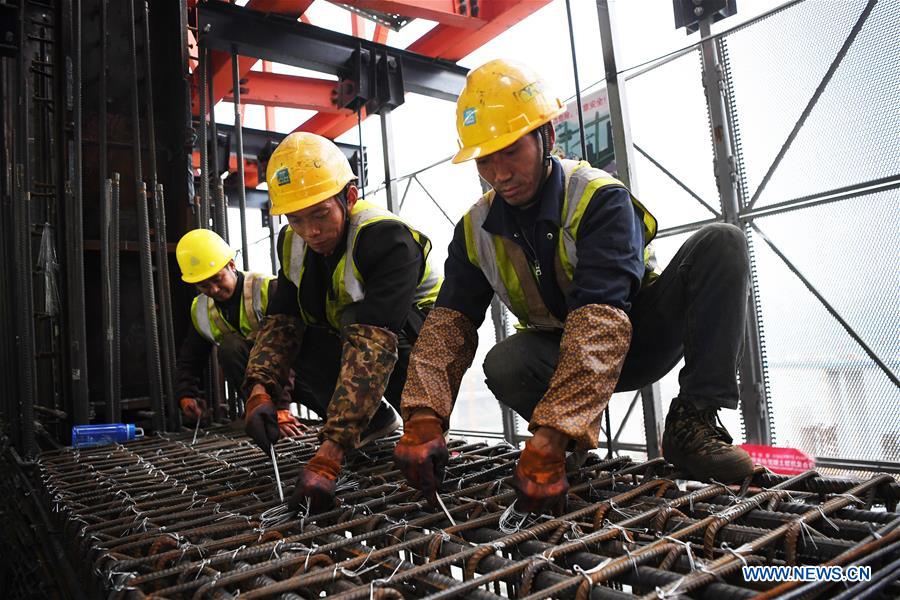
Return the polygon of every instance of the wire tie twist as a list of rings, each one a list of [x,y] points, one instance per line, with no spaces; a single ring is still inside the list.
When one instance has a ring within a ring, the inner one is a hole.
[[[608,557],[589,569],[584,569],[577,564],[573,565],[572,569],[586,579],[589,585],[589,592],[593,587],[594,583],[591,577],[591,574],[595,573],[606,567],[608,565],[615,560],[611,557]]]
[[[672,588],[665,590],[657,586],[655,589],[655,592],[659,600],[665,600],[666,598],[675,597],[683,594],[681,592],[677,592],[678,589],[686,579],[687,575],[684,575],[677,580]]]
[[[747,567],[748,563],[745,557],[740,553],[730,547],[729,547],[727,543],[723,543],[721,546],[723,550],[733,555],[742,563],[743,567]]]
[[[438,503],[440,507],[451,524],[454,528],[457,524],[450,513],[442,499],[439,493],[435,492],[435,496]]]
[[[613,511],[617,512],[619,514],[624,517],[628,518],[629,516],[621,510],[619,508],[617,504],[612,500],[608,500],[607,503]]]
[[[194,580],[196,580],[209,563],[209,559],[203,558],[200,563],[198,570],[194,577]]]
[[[691,545],[690,543],[670,536],[665,536],[661,538],[672,542],[682,546],[685,548],[685,552],[687,556],[691,572],[696,571],[696,564]]]
[[[498,527],[503,534],[510,535],[517,533],[521,528],[530,513],[520,513],[514,509],[518,499],[516,499],[506,508],[500,517],[498,523]],[[508,522],[511,518],[520,518],[519,522],[515,525],[510,525]]]
[[[638,571],[638,565],[636,560],[632,552],[629,548],[623,544],[623,549],[628,557],[632,565],[636,574]]]
[[[633,537],[628,533],[627,529],[615,523],[610,522],[607,518],[604,521],[604,527],[613,529],[619,532],[625,542],[634,543]]]
[[[727,485],[712,478],[710,478],[709,481],[722,487],[725,493],[729,495],[732,504],[739,501],[741,498],[734,493]]]
[[[813,534],[818,532],[807,523],[803,519],[802,514],[794,520],[799,523],[801,530],[801,534],[805,542],[808,538],[811,544],[814,548],[818,549],[816,544],[813,538]]]
[[[850,499],[854,504],[861,506],[865,504],[861,499],[854,495],[849,493],[843,493],[834,495],[837,497],[842,497]]]
[[[723,581],[721,576],[716,572],[709,569],[706,564],[701,562],[698,570],[711,576],[720,581]]]
[[[373,579],[370,583],[370,594],[369,596],[370,600],[373,600],[374,596],[374,587],[377,585],[383,585],[389,583],[391,580],[399,570],[403,563],[402,559],[398,561],[397,565],[394,570],[388,578],[384,579]]]
[[[822,517],[822,519],[836,531],[840,531],[840,529],[832,520],[828,518],[823,509],[822,506],[816,506],[816,508]]]

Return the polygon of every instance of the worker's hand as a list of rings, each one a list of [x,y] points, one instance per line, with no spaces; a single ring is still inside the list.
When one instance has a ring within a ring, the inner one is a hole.
[[[516,508],[521,511],[531,512],[539,514],[560,509],[565,502],[569,486],[565,469],[565,445],[561,446],[542,444],[540,439],[531,438],[520,455],[513,477],[512,484],[517,493],[517,501]]]
[[[280,435],[276,410],[269,394],[264,391],[260,391],[261,386],[257,386],[245,405],[245,431],[264,452],[268,453],[271,445],[278,441]]]
[[[322,447],[300,472],[295,488],[288,502],[288,506],[291,511],[295,511],[303,504],[308,506],[310,514],[321,512],[333,507],[335,499],[335,481],[341,470],[342,453],[336,455],[329,452],[327,447]]]
[[[187,423],[195,423],[201,419],[206,409],[206,405],[204,400],[190,397],[184,397],[179,400],[182,416],[182,420]]]
[[[396,446],[394,456],[396,465],[412,486],[422,491],[429,500],[433,502],[439,483],[443,480],[445,468],[450,458],[443,432],[443,420],[433,412],[429,414],[415,414],[404,423],[404,433]]]
[[[302,435],[308,428],[298,420],[289,410],[285,409],[283,410],[277,410],[277,418],[279,433],[284,437],[293,437]]]

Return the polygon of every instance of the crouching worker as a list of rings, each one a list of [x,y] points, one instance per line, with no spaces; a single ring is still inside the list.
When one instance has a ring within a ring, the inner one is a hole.
[[[221,237],[211,230],[198,229],[187,232],[179,241],[175,250],[183,281],[194,285],[199,295],[194,299],[191,308],[192,327],[183,341],[176,364],[176,396],[179,400],[183,422],[192,424],[202,418],[209,418],[205,401],[199,397],[199,385],[213,347],[217,346],[219,362],[229,383],[237,390],[241,390],[250,350],[271,296],[277,285],[275,277],[237,270],[234,261],[235,253]],[[290,414],[285,405],[278,416],[280,425],[286,435],[299,434],[299,424]]]
[[[328,139],[300,131],[285,138],[271,156],[266,174],[272,215],[286,215],[288,225],[279,233],[280,263],[277,291],[269,301],[268,316],[251,353],[244,386],[249,398],[245,420],[247,431],[265,451],[279,438],[272,398],[279,396],[290,368],[295,372],[293,399],[324,417],[320,448],[301,472],[289,504],[293,509],[305,502],[315,512],[333,505],[335,484],[345,453],[394,431],[401,424],[393,407],[399,408],[411,348],[436,297],[441,280],[428,265],[430,240],[391,213],[359,199],[355,179],[345,155]]]
[[[618,180],[586,163],[551,157],[555,134],[550,121],[566,109],[529,67],[497,59],[470,72],[457,104],[457,127],[462,146],[453,162],[474,159],[480,176],[492,186],[456,226],[445,267],[446,280],[412,354],[402,406],[404,433],[395,451],[396,463],[413,485],[433,496],[448,458],[444,436],[462,377],[475,355],[478,328],[495,293],[525,327],[489,351],[483,364],[487,383],[497,399],[527,420],[533,437],[525,444],[513,477],[519,510],[540,511],[556,506],[567,494],[565,450],[597,447],[601,416],[614,391],[635,390],[662,377],[684,356],[679,396],[673,401],[665,425],[663,448],[666,459],[694,478],[735,481],[753,472],[749,455],[736,445],[716,418],[718,409],[738,407],[736,372],[747,304],[749,262],[746,242],[739,228],[722,224],[706,226],[687,240],[661,275],[653,273],[645,247],[656,233],[657,221]]]

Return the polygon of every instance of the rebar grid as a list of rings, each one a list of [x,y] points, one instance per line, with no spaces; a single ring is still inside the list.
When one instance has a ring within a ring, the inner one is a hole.
[[[192,441],[192,434],[165,435],[121,445],[43,453],[39,462],[45,498],[64,529],[70,551],[112,597],[197,598],[316,598],[323,594],[340,598],[599,598],[648,597],[746,598],[787,592],[792,584],[746,584],[740,570],[745,565],[848,565],[885,552],[872,565],[873,571],[894,559],[900,542],[900,515],[896,511],[900,487],[889,475],[879,475],[863,482],[823,478],[813,470],[789,479],[760,470],[740,484],[681,482],[661,458],[637,464],[627,457],[603,460],[594,455],[569,470],[570,495],[562,516],[517,514],[509,481],[520,451],[510,446],[450,441],[451,457],[439,495],[446,509],[432,507],[394,468],[392,454],[397,435],[352,452],[337,483],[338,507],[319,515],[291,514],[279,501],[270,458],[237,431],[221,427]],[[275,448],[282,479],[289,484],[318,447],[316,428],[302,437],[280,440]]]

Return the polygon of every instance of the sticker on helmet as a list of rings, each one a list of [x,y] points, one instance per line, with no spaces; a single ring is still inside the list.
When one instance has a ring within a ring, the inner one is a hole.
[[[463,115],[463,122],[464,126],[469,126],[475,124],[476,120],[476,112],[474,107],[469,107],[464,110]]]
[[[543,91],[543,87],[541,82],[533,82],[523,88],[516,94],[521,102],[526,102],[531,101],[535,96]]]
[[[276,171],[276,175],[277,183],[281,186],[291,183],[289,171],[287,167],[283,167]]]

